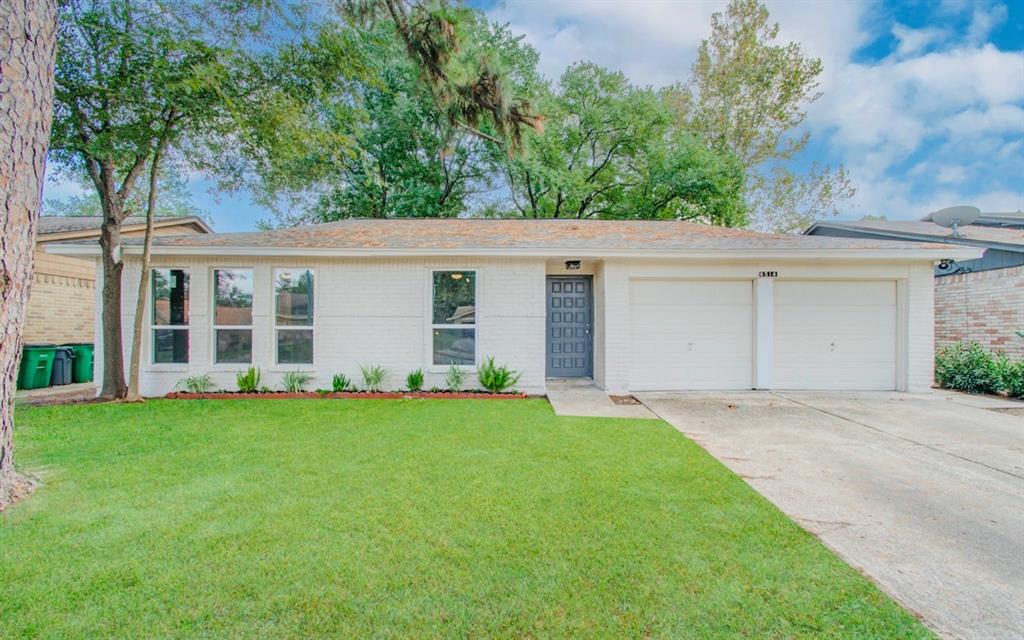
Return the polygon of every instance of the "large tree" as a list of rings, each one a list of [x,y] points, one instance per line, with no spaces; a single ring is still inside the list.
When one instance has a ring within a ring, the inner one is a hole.
[[[504,171],[515,213],[530,217],[683,219],[733,226],[746,222],[742,196],[743,172],[737,160],[725,150],[714,151],[693,136],[674,111],[675,89],[659,93],[630,85],[622,73],[610,71],[589,63],[579,63],[568,68],[555,87],[540,100],[539,107],[546,117],[544,132],[527,136],[524,155],[510,159],[494,158]]]
[[[801,228],[816,217],[835,215],[840,205],[854,194],[846,169],[812,164],[803,174],[792,170],[790,161],[808,146],[809,133],[798,131],[806,116],[806,107],[819,98],[818,79],[822,71],[821,60],[807,56],[797,43],[777,44],[778,25],[770,22],[768,10],[760,0],[731,0],[725,11],[713,14],[711,36],[702,43],[692,70],[693,100],[682,101],[677,105],[688,109],[694,131],[713,146],[737,154],[746,170],[746,195],[755,226],[763,230],[790,231]]]
[[[318,59],[311,61],[302,46],[276,46],[274,34],[293,25],[290,6],[269,0],[203,2],[199,0],[66,0],[60,4],[59,55],[56,67],[56,98],[52,153],[65,171],[87,176],[99,197],[103,219],[101,228],[103,367],[101,398],[117,398],[126,395],[120,306],[122,270],[120,229],[133,197],[140,201],[139,182],[143,174],[159,175],[161,160],[172,150],[188,144],[201,144],[210,153],[188,153],[189,160],[232,176],[247,161],[261,165],[267,174],[283,163],[307,161],[303,133],[319,116],[308,111],[309,97],[330,80],[345,52],[317,49]]]
[[[28,486],[14,471],[13,421],[15,381],[22,349],[22,331],[32,275],[33,258],[53,104],[53,71],[55,51],[56,9],[54,0],[4,0],[0,5],[0,159],[0,191],[3,195],[0,225],[0,511]]]

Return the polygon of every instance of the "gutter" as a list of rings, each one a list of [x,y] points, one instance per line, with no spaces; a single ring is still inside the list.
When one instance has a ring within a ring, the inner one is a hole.
[[[569,256],[582,259],[690,259],[695,260],[768,259],[857,260],[922,261],[963,260],[980,258],[984,253],[981,249],[960,245],[936,245],[932,247],[876,249],[840,248],[679,249],[631,250],[602,250],[571,248],[465,248],[461,249],[427,248],[389,249],[217,246],[154,245],[151,253],[155,256],[200,256],[215,257],[238,256],[289,256],[361,258],[432,257],[526,257],[549,258]],[[63,255],[84,256],[101,256],[100,246],[93,244],[69,244],[53,243],[46,245],[47,252]],[[142,255],[142,245],[121,245],[124,255]]]

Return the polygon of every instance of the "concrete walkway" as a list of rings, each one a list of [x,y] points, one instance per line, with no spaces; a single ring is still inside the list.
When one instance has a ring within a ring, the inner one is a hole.
[[[96,387],[94,383],[89,382],[55,386],[38,389],[27,390],[23,389],[16,391],[15,398],[16,403],[24,405],[37,405],[62,404],[90,400],[96,397]]]
[[[1008,413],[1016,401],[951,394],[741,392],[710,394],[636,394],[656,413],[706,449],[797,522],[865,574],[945,638],[1024,639],[1024,418]]]
[[[548,380],[546,385],[547,389],[547,397],[556,414],[562,416],[600,417],[615,418],[658,419],[655,415],[642,404],[628,405],[620,405],[613,402],[605,392],[597,387],[590,380]]]

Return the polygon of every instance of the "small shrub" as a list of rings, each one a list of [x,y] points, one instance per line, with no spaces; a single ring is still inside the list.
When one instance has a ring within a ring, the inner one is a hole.
[[[247,371],[238,373],[236,377],[236,381],[239,391],[243,393],[254,393],[260,388],[261,374],[260,369],[256,367],[250,367]]]
[[[1001,380],[1003,389],[1007,392],[1009,396],[1016,398],[1024,398],[1024,360],[1016,361],[1012,361],[1006,360],[1001,369]]]
[[[501,393],[514,387],[521,377],[522,373],[513,370],[504,365],[498,367],[495,363],[493,356],[485,359],[482,365],[478,367],[477,371],[481,386],[493,393]]]
[[[360,368],[364,383],[366,389],[371,392],[379,392],[389,376],[387,369],[379,365],[361,365]]]
[[[462,390],[465,380],[465,373],[453,362],[449,367],[445,378],[447,387],[454,392],[458,392]]]
[[[338,373],[333,376],[332,381],[332,388],[334,392],[344,392],[349,390],[353,387],[352,382],[344,373]]]
[[[941,350],[936,357],[935,378],[940,387],[974,393],[996,393],[1001,385],[1000,364],[991,354],[975,342],[969,345],[959,344],[951,345]]]
[[[409,373],[406,378],[406,383],[407,389],[411,392],[416,392],[422,389],[424,382],[424,374],[420,368]]]
[[[311,374],[297,371],[291,371],[284,374],[282,378],[282,386],[285,392],[294,393],[302,392],[307,384],[312,381],[313,377]]]
[[[176,384],[176,388],[185,390],[191,393],[207,393],[213,390],[216,386],[212,377],[208,374],[187,377],[181,380]]]
[[[273,391],[272,390],[269,386],[265,385],[261,385],[259,392],[262,393],[270,393]]]

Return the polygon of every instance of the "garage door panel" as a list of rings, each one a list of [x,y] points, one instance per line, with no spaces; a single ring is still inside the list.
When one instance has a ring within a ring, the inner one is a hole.
[[[780,389],[845,389],[890,390],[896,387],[896,306],[894,281],[780,282],[774,284],[774,387]]]
[[[631,335],[630,387],[634,390],[743,389],[752,387],[752,355],[753,337],[752,281],[739,281],[633,280],[630,285]]]

